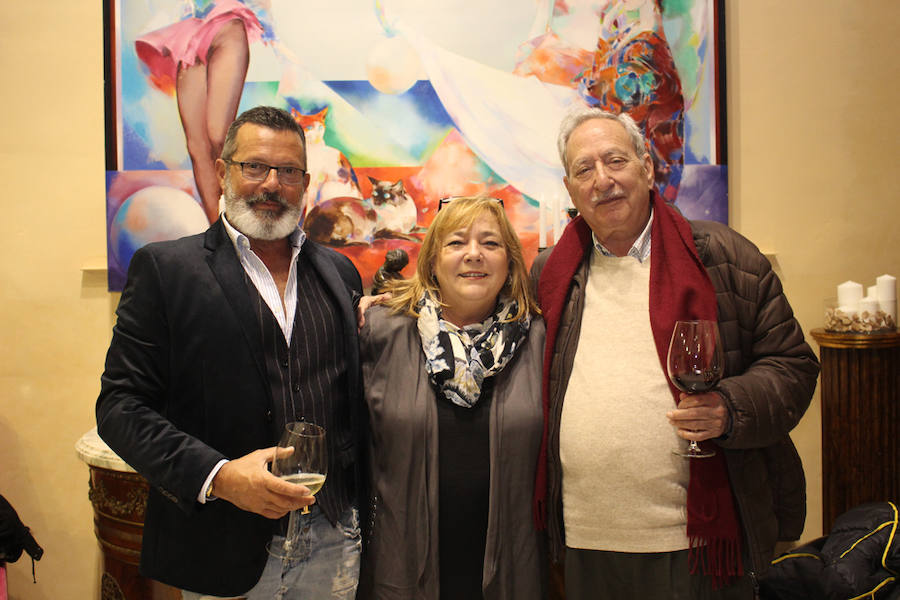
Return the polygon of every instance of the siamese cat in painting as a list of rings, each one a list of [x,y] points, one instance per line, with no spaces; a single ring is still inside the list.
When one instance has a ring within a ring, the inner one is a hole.
[[[334,198],[325,201],[311,209],[304,223],[304,229],[312,241],[332,246],[367,245],[377,238],[395,238],[413,240],[418,239],[410,235],[417,223],[417,210],[414,200],[406,191],[402,179],[395,182],[384,181],[369,177],[372,187],[372,195],[363,201],[355,198]]]
[[[385,232],[385,237],[389,234],[393,237],[408,234],[414,229],[417,223],[417,208],[412,197],[406,192],[402,179],[392,183],[375,179],[370,176],[369,179],[372,184],[372,192],[370,200],[377,216],[376,229],[376,237],[381,232]]]

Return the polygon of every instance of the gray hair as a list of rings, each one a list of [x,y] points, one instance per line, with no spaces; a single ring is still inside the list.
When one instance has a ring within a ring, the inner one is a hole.
[[[244,124],[250,123],[278,131],[291,131],[298,134],[305,154],[306,144],[304,130],[295,120],[288,111],[270,106],[257,106],[242,113],[231,123],[226,134],[221,155],[222,160],[230,160],[237,150],[236,136],[239,130]]]
[[[569,138],[577,127],[589,120],[596,119],[606,119],[615,121],[622,125],[631,140],[635,153],[641,161],[648,152],[645,139],[639,127],[631,117],[624,113],[617,114],[603,110],[597,107],[579,106],[566,114],[561,123],[557,140],[559,156],[567,177],[569,173],[569,167],[566,156],[566,149]]]

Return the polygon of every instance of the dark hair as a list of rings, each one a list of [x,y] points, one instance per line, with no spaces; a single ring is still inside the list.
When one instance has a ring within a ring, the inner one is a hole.
[[[305,156],[306,144],[305,135],[303,129],[296,121],[288,111],[270,106],[257,106],[242,113],[232,122],[227,131],[222,151],[221,158],[225,160],[230,160],[237,150],[236,139],[238,131],[244,124],[251,123],[277,131],[292,131],[298,134],[301,140]]]

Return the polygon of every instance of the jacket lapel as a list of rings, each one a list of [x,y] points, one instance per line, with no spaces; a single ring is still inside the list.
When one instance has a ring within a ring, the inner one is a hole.
[[[259,320],[253,307],[244,272],[232,243],[220,219],[206,231],[204,245],[210,252],[206,259],[221,289],[222,294],[233,310],[250,350],[260,376],[266,378],[264,359]]]

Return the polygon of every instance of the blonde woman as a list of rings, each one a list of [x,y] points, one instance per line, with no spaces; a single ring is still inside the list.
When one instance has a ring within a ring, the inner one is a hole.
[[[532,495],[542,427],[541,370],[545,326],[536,313],[520,243],[498,200],[478,196],[444,200],[423,242],[415,275],[411,279],[387,282],[391,299],[367,312],[360,338],[369,421],[372,492],[369,522],[363,525],[369,541],[363,557],[360,598],[487,599],[536,600],[545,596],[545,551],[532,517]]]

